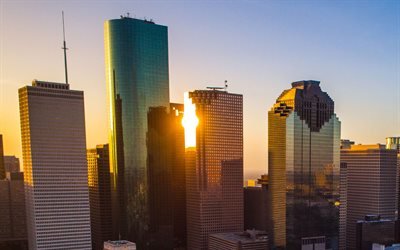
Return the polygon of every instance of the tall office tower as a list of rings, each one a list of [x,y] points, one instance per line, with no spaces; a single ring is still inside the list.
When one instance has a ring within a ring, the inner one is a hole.
[[[111,206],[111,194],[109,164],[109,151],[108,144],[103,145],[97,145],[96,148],[90,149],[87,150],[88,176],[89,195],[90,205],[91,228],[93,249],[103,250],[103,246],[104,242],[112,239],[112,229]]]
[[[149,188],[147,175],[148,171],[146,137],[148,132],[147,117],[150,107],[157,107],[161,106],[169,108],[169,80],[168,57],[168,35],[166,26],[158,25],[151,21],[134,19],[129,17],[122,17],[120,19],[109,20],[105,22],[105,59],[109,106],[109,119],[110,159],[112,180],[113,218],[113,235],[115,239],[123,238],[137,243],[138,247],[142,248],[147,245],[147,234],[149,226],[149,211],[148,196]]]
[[[84,111],[84,97],[82,91],[70,90],[68,84],[48,82],[34,80],[31,86],[26,86],[19,89],[19,96],[24,172],[24,178],[29,249],[91,249],[90,214],[86,154],[85,122]]]
[[[382,219],[394,220],[396,216],[398,188],[397,187],[397,152],[394,150],[387,149],[382,145],[354,145],[349,149],[341,149],[341,162],[347,165],[347,209],[346,214],[347,218],[346,233],[346,245],[344,249],[356,249],[356,224],[358,220],[363,220],[366,215],[380,215]]]
[[[397,217],[400,222],[400,137],[389,137],[387,138],[386,139],[386,148],[389,149],[396,149],[398,152],[398,185],[399,189],[398,202],[398,208]],[[400,231],[400,228],[399,229]]]
[[[27,241],[26,222],[25,200],[24,187],[23,173],[7,173],[7,178],[3,180],[0,180],[0,249],[28,249]]]
[[[4,161],[5,171],[7,175],[7,172],[13,173],[17,173],[20,172],[20,165],[19,158],[18,158],[14,156],[4,156]]]
[[[171,249],[185,245],[186,224],[185,199],[184,138],[183,128],[181,123],[182,117],[183,105],[179,104],[171,104],[170,112],[164,107],[151,107],[148,114],[148,125],[147,142],[148,164],[149,204],[150,219],[149,224],[149,248],[158,250],[163,249]]]
[[[269,197],[268,186],[268,175],[262,175],[258,180],[258,184],[261,186],[250,186],[244,187],[244,229],[248,230],[254,229],[269,232],[269,227],[271,223],[270,218],[270,213],[269,208],[270,204],[268,204]]]
[[[300,249],[302,238],[325,236],[327,240],[327,248],[337,249],[338,227],[339,217],[338,208],[335,204],[339,198],[339,178],[340,122],[334,112],[334,103],[327,93],[322,91],[318,81],[300,81],[292,83],[292,88],[284,90],[268,113],[268,168],[270,197],[272,224],[272,232],[271,239],[276,247],[285,247],[289,249]]]
[[[0,180],[2,180],[6,177],[5,174],[4,157],[3,141],[3,137],[0,133]]]
[[[186,219],[186,183],[185,160],[185,140],[184,129],[182,125],[182,121],[184,108],[184,104],[171,103],[170,105],[171,129],[172,136],[169,147],[171,151],[169,156],[172,157],[172,170],[173,176],[172,180],[173,204],[174,245],[175,248],[186,247],[186,236],[187,232],[186,228],[187,224]]]
[[[346,238],[347,216],[347,163],[341,162],[340,165],[340,195],[339,216],[339,249],[342,250],[346,250]]]
[[[242,95],[215,90],[196,90],[185,95],[185,108],[183,122],[185,128],[186,166],[187,219],[187,248],[195,250],[200,249],[207,249],[209,234],[227,232],[237,232],[243,231],[243,112],[243,99]]]

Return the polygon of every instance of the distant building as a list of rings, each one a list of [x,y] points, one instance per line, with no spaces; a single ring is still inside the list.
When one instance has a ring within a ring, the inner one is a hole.
[[[395,243],[399,243],[397,240],[399,236],[396,233],[396,224],[394,220],[382,219],[376,215],[367,215],[364,220],[357,221],[356,232],[356,250],[368,250],[372,249],[374,243],[379,244],[385,246],[389,246]]]
[[[185,110],[183,122],[185,128],[186,166],[187,219],[187,248],[195,250],[207,249],[210,234],[226,232],[235,232],[243,230],[243,123],[243,95],[216,90],[196,90],[185,95]]]
[[[231,233],[223,233],[211,234],[209,237],[209,246],[208,250],[269,250],[268,236],[266,232],[264,231],[251,230],[247,230],[243,232]]]
[[[246,187],[256,187],[257,185],[257,180],[252,179],[248,179],[247,181],[246,179],[245,186]]]
[[[386,148],[389,149],[394,149],[398,150],[399,154],[400,152],[400,137],[387,137],[386,140]]]
[[[19,158],[18,158],[14,156],[4,156],[5,173],[6,172],[16,173],[20,172],[20,165]]]
[[[347,163],[343,162],[341,162],[340,167],[340,194],[339,215],[339,249],[342,250],[346,250],[346,237],[347,229],[346,231],[347,225]]]
[[[321,237],[308,237],[302,238],[302,241],[301,250],[325,250],[326,248],[326,238],[323,236],[319,236]]]
[[[398,208],[397,217],[399,221],[400,219],[400,137],[390,137],[386,138],[386,148],[389,149],[394,149],[398,151],[398,185],[399,189],[398,202]]]
[[[260,186],[246,187],[244,189],[244,226],[245,230],[249,229],[253,229],[269,232],[270,220],[270,214],[268,201],[269,197],[268,186],[268,175],[262,175],[258,182]]]
[[[110,241],[104,242],[104,250],[136,250],[136,244],[125,240],[119,240],[117,241]]]
[[[23,250],[28,249],[25,203],[24,184],[23,173],[7,173],[7,178],[3,180],[0,180],[0,249],[16,249]]]
[[[397,184],[397,152],[394,150],[386,149],[384,145],[352,145],[350,149],[341,149],[341,163],[347,166],[346,178],[347,196],[346,206],[340,207],[340,214],[346,213],[346,223],[345,228],[341,223],[340,234],[346,236],[346,246],[341,245],[341,249],[347,249],[351,250],[356,249],[356,231],[357,221],[364,219],[365,215],[372,214],[379,214],[382,219],[396,220],[398,189],[394,188]]]
[[[1,180],[5,179],[6,175],[5,174],[4,157],[3,139],[3,137],[0,133],[0,180]]]
[[[24,173],[28,238],[30,250],[43,249],[70,249],[91,250],[90,213],[88,185],[88,173],[86,157],[86,142],[84,104],[84,96],[83,91],[69,90],[69,84],[39,81],[34,80],[31,86],[26,86],[19,89],[19,95]]]
[[[341,149],[350,149],[353,144],[354,146],[355,142],[350,140],[344,139],[342,139],[341,142]]]
[[[325,236],[327,248],[337,249],[338,240],[339,209],[336,205],[339,199],[340,133],[341,124],[334,111],[334,102],[328,94],[321,89],[319,81],[305,80],[292,83],[290,88],[283,91],[268,113],[268,167],[272,230],[269,238],[274,246],[289,249],[301,249],[302,238]]]
[[[111,205],[111,194],[109,164],[109,151],[108,144],[103,145],[97,145],[96,148],[90,149],[87,150],[88,173],[89,199],[90,203],[91,231],[92,237],[92,246],[94,250],[102,250],[104,242],[112,239],[112,228]]]

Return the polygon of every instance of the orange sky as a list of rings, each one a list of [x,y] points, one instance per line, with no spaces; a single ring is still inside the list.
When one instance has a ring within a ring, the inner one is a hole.
[[[245,171],[248,178],[266,172],[267,166],[267,112],[283,89],[289,88],[292,81],[307,79],[320,80],[322,89],[328,92],[334,101],[337,114],[342,123],[342,138],[348,138],[360,143],[383,143],[386,136],[400,136],[400,1],[383,1],[374,3],[369,1],[323,2],[312,1],[276,2],[177,2],[84,1],[14,1],[2,0],[0,4],[0,132],[4,138],[5,154],[21,156],[18,98],[18,88],[31,83],[32,79],[51,81],[64,81],[62,46],[61,10],[65,11],[66,19],[70,88],[85,91],[87,146],[92,148],[97,144],[107,143],[106,89],[104,71],[103,22],[130,11],[132,16],[153,18],[157,23],[169,26],[170,87],[171,101],[182,103],[184,91],[204,88],[210,85],[221,85],[228,79],[228,91],[244,95],[244,133]]]

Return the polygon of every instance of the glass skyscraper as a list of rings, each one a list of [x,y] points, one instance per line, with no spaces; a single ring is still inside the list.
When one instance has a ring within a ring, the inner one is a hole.
[[[151,21],[124,17],[120,19],[109,20],[105,22],[105,42],[106,78],[108,90],[109,110],[109,125],[110,165],[113,207],[113,238],[127,239],[136,242],[141,249],[148,245],[146,237],[149,227],[149,215],[148,194],[149,190],[147,174],[148,166],[146,139],[148,131],[148,114],[150,107],[165,107],[169,110],[169,80],[168,57],[168,35],[166,26],[158,25]]]
[[[271,240],[275,246],[290,249],[299,249],[303,238],[321,236],[327,236],[327,247],[337,250],[339,213],[338,207],[339,191],[340,137],[340,122],[334,112],[334,103],[327,93],[322,91],[318,81],[300,81],[292,83],[292,89],[284,90],[268,113],[268,141],[269,183],[272,225],[272,231]]]

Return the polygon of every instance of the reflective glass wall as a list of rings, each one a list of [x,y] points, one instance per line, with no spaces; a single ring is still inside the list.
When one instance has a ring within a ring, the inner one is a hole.
[[[327,236],[327,247],[337,250],[338,233],[339,177],[340,123],[333,111],[333,102],[327,94],[320,89],[318,81],[301,81],[292,84],[292,88],[283,92],[269,113],[269,168],[271,200],[272,238],[274,245],[288,249],[301,249],[301,238],[320,236]]]
[[[147,174],[148,168],[146,137],[148,130],[148,114],[150,107],[165,107],[169,109],[168,43],[167,27],[155,24],[151,21],[123,17],[105,22],[105,41],[106,77],[108,92],[109,113],[110,165],[113,207],[113,228],[114,238],[118,239],[119,237],[136,242],[139,247],[147,245],[147,233],[149,229],[148,182]]]

